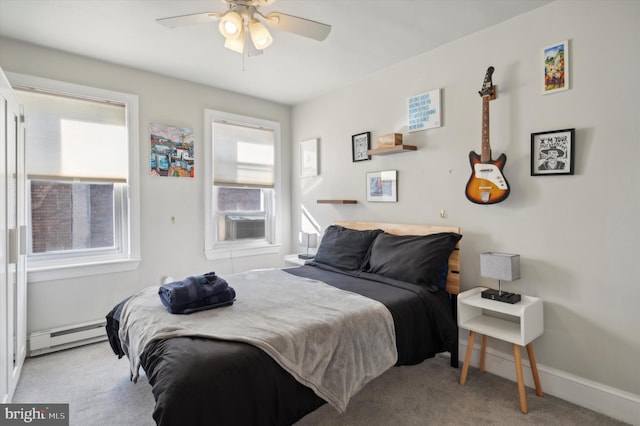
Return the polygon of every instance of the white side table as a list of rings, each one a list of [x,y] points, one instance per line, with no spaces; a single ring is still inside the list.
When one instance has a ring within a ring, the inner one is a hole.
[[[457,299],[458,317],[458,326],[470,331],[466,356],[460,379],[461,385],[465,385],[476,332],[482,336],[479,370],[484,373],[484,366],[486,346],[486,336],[513,343],[514,357],[521,410],[524,414],[528,412],[522,369],[520,350],[521,345],[526,347],[538,397],[543,395],[536,364],[532,341],[543,333],[543,304],[541,299],[523,295],[520,302],[513,304],[482,298],[480,293],[487,288],[477,287],[459,294]],[[501,317],[490,315],[497,312]]]
[[[298,257],[298,254],[288,254],[290,255],[285,255],[284,259],[285,267],[296,266],[300,266],[304,265],[307,260],[314,260],[312,259],[302,259]]]

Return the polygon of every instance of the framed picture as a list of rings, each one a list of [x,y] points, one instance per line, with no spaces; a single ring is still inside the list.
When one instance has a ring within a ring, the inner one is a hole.
[[[152,176],[173,177],[181,177],[194,178],[195,174],[194,163],[194,133],[192,128],[187,128],[151,122],[149,126],[150,142],[150,173]]]
[[[318,170],[317,139],[313,139],[301,142],[300,143],[300,177],[312,177],[318,175]]]
[[[548,46],[543,49],[543,94],[555,93],[561,91],[568,90],[570,82],[569,77],[569,42],[567,40]]]
[[[397,202],[397,173],[396,169],[391,171],[369,172],[366,175],[367,201],[376,202]]]
[[[371,160],[371,156],[366,153],[371,147],[371,132],[365,132],[358,134],[352,136],[352,162]]]
[[[435,128],[441,126],[441,103],[440,88],[408,98],[408,132],[415,132]]]
[[[546,175],[574,175],[574,149],[575,129],[565,129],[552,131],[535,133],[531,133],[531,176]]]

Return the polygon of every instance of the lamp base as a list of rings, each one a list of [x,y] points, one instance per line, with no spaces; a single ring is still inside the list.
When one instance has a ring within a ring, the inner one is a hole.
[[[298,258],[300,259],[309,260],[314,258],[314,255],[300,254],[298,254]]]
[[[499,301],[512,304],[519,302],[521,299],[521,295],[519,294],[502,291],[502,292],[492,289],[488,289],[481,292],[482,299],[483,298]]]

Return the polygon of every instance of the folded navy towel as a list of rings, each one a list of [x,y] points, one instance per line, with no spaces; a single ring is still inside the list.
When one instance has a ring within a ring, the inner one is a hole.
[[[205,297],[202,286],[196,277],[188,277],[183,280],[170,283],[160,287],[159,292],[161,298],[165,304],[175,307],[182,306],[202,299]]]
[[[216,308],[233,304],[236,296],[235,290],[229,286],[224,290],[216,294],[206,298],[201,301],[190,304],[189,305],[177,308],[172,308],[168,307],[170,312],[174,314],[188,314],[204,310]]]
[[[217,277],[211,283],[201,276],[192,276],[180,281],[178,281],[161,286],[159,292],[169,305],[174,307],[178,307],[202,300],[208,297],[216,294],[222,291],[228,287],[228,283],[224,279]]]
[[[203,274],[202,278],[206,279],[207,283],[212,284],[219,278],[215,273],[216,272],[211,272]]]
[[[218,278],[218,277],[215,272],[210,272],[202,275],[193,276],[195,277],[198,282],[198,283],[202,285],[207,284],[213,284]]]
[[[205,306],[214,303],[218,303],[218,299],[227,303],[228,296],[223,294],[222,299],[215,297],[224,293],[229,287],[227,282],[213,273],[207,274],[188,277],[186,279],[167,284],[160,287],[158,293],[163,304],[172,312],[176,311],[180,312],[186,309],[192,309],[198,306]],[[231,299],[235,298],[235,293]]]
[[[219,277],[216,277],[215,281],[211,281],[207,284],[202,285],[202,290],[205,298],[210,296],[215,295],[225,290],[229,287],[227,281]]]

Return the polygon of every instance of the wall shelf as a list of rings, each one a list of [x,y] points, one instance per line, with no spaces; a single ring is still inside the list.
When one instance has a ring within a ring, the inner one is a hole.
[[[385,155],[417,150],[417,146],[409,145],[395,145],[395,146],[384,148],[380,148],[368,150],[367,153],[369,155]]]
[[[318,205],[319,204],[357,204],[357,200],[337,199],[332,199],[328,200],[317,200]]]

